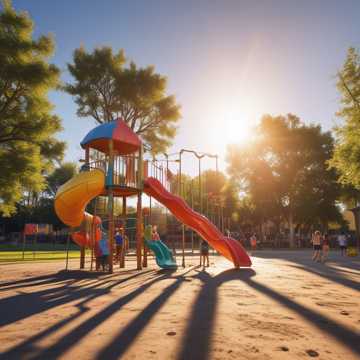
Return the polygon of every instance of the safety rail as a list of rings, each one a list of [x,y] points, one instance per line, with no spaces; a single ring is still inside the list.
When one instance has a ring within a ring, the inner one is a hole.
[[[116,186],[138,188],[138,168],[139,158],[134,155],[124,155],[118,156],[118,155],[114,157],[113,168],[112,170],[113,172],[112,184]],[[92,161],[87,165],[89,169],[100,169],[104,171],[107,176],[109,169],[109,164],[108,159],[101,159]]]
[[[170,190],[170,175],[169,177],[170,172],[167,168],[167,167],[162,165],[155,161],[145,160],[144,163],[144,180],[148,177],[152,177],[157,179],[169,192]]]
[[[139,166],[139,157],[135,155],[114,156],[113,177],[113,185],[123,187],[140,188],[138,176]],[[150,177],[156,178],[166,189],[170,191],[170,172],[167,167],[155,161],[149,160],[145,160],[143,163],[143,179]],[[83,170],[97,169],[101,169],[107,174],[109,169],[108,160],[106,159],[100,159],[89,162],[91,163],[83,165]]]
[[[84,167],[88,166],[89,169],[98,169],[103,170],[106,174],[107,168],[107,164],[106,160],[101,160],[100,159],[92,161],[89,163],[82,166]]]
[[[113,177],[113,184],[123,187],[139,188],[138,179],[139,157],[135,155],[123,155],[119,156],[115,156],[114,160]]]

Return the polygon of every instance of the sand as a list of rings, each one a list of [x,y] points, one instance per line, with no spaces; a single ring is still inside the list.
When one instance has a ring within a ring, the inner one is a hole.
[[[198,267],[198,257],[186,258],[186,267],[172,273],[159,270],[151,258],[147,269],[136,271],[134,259],[127,260],[127,270],[116,269],[114,274],[102,274],[76,270],[79,262],[73,259],[70,263],[71,271],[63,272],[64,262],[46,262],[0,265],[0,359],[228,359],[305,359],[313,357],[320,359],[360,359],[360,258],[343,258],[333,251],[327,264],[311,262],[311,251],[258,251],[253,258],[252,269],[233,270],[227,259],[212,255],[210,268]]]

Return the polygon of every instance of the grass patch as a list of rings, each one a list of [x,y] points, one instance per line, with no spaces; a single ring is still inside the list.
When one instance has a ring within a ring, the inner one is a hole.
[[[66,260],[66,256],[67,244],[65,243],[34,243],[31,241],[27,241],[23,250],[23,243],[11,244],[0,244],[0,263],[22,262],[37,261],[62,260]],[[76,258],[80,258],[80,248],[75,244],[71,242],[69,245],[69,258],[72,259]],[[88,250],[86,255],[90,254],[90,250]]]
[[[37,261],[66,260],[66,251],[34,251],[36,252],[30,251],[24,251],[24,255],[22,251],[12,251],[6,250],[8,251],[0,251],[0,263],[22,262]],[[69,259],[80,258],[80,250],[69,250]],[[87,251],[86,256],[90,255],[90,251]]]

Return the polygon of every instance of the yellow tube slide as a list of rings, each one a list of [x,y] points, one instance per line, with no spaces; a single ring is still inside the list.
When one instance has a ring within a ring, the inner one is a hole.
[[[87,172],[82,172],[78,174],[59,188],[55,198],[55,211],[57,215],[63,223],[71,227],[75,227],[80,226],[85,218],[93,217],[92,215],[85,213],[86,206],[90,200],[99,195],[104,191],[105,183],[105,176],[104,171],[97,169]]]

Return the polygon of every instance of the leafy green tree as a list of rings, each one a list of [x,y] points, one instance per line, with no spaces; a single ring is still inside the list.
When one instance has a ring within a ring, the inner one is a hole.
[[[15,211],[15,203],[20,200],[25,190],[38,192],[43,189],[45,182],[43,174],[52,167],[53,162],[62,158],[65,144],[57,140],[54,136],[61,128],[61,122],[59,118],[51,113],[52,107],[47,97],[48,91],[58,86],[59,70],[47,62],[53,51],[53,39],[48,36],[41,36],[36,40],[32,39],[33,23],[26,13],[17,13],[13,8],[10,1],[4,1],[0,10],[0,167],[1,171],[0,180],[0,213],[8,215]]]
[[[281,212],[279,188],[279,179],[272,171],[271,166],[263,156],[261,143],[254,143],[247,146],[242,146],[232,145],[228,147],[227,160],[229,164],[228,171],[233,181],[237,183],[243,198],[240,202],[239,215],[240,222],[248,224],[254,227],[262,228],[262,224],[269,220],[277,223]]]
[[[322,132],[320,126],[311,125],[307,126],[291,113],[286,116],[280,116],[274,117],[267,115],[263,117],[258,129],[258,142],[246,150],[235,147],[230,147],[228,152],[229,172],[238,182],[249,195],[259,213],[261,222],[275,218],[280,217],[287,222],[290,232],[290,244],[294,246],[294,233],[296,225],[309,222],[316,223],[325,223],[329,221],[336,221],[340,219],[339,210],[336,205],[339,189],[335,172],[327,169],[327,162],[331,158],[333,149],[333,139],[330,132]]]
[[[88,53],[83,47],[75,50],[73,58],[73,64],[68,64],[68,68],[75,81],[71,84],[67,84],[66,91],[75,97],[78,108],[77,114],[81,117],[92,117],[99,123],[111,122],[120,116],[150,147],[153,153],[164,152],[176,134],[176,123],[180,117],[180,108],[173,96],[166,95],[167,81],[165,77],[157,74],[152,66],[139,69],[133,61],[126,67],[127,60],[122,49],[115,55],[110,47],[96,48],[92,53]]]
[[[59,187],[65,183],[73,177],[74,177],[77,172],[77,165],[71,162],[67,162],[62,164],[58,167],[48,176],[47,177],[47,181],[46,192],[50,197],[54,198]]]
[[[337,114],[340,117],[344,120],[344,124],[336,128],[337,141],[333,157],[329,165],[337,169],[340,174],[340,181],[347,186],[353,186],[360,191],[360,54],[353,48],[349,48],[346,60],[341,70],[338,74],[338,79],[337,86],[341,96],[341,107]]]

